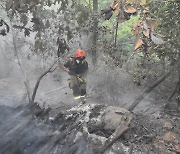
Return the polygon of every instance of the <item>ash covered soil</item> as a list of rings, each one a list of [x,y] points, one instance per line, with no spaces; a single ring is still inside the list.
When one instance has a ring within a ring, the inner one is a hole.
[[[22,105],[14,108],[3,105],[0,105],[0,153],[5,154],[52,154],[97,154],[95,153],[115,154],[176,154],[180,153],[180,114],[176,111],[170,108],[161,110],[161,112],[150,115],[147,115],[131,113],[125,109],[117,107],[99,104],[86,104],[73,106],[68,109],[58,108],[50,109],[52,108],[42,108],[36,103],[32,104]]]
[[[78,106],[78,103],[73,101],[72,94],[68,87],[68,82],[63,80],[68,78],[68,75],[61,72],[58,74],[54,74],[44,77],[39,87],[36,99],[38,103],[30,104],[26,103],[27,97],[26,90],[22,81],[17,78],[1,78],[0,83],[0,153],[5,154],[98,154],[98,153],[113,154],[175,154],[180,152],[180,115],[177,109],[177,104],[173,103],[166,107],[147,99],[140,103],[133,113],[128,112],[125,108],[129,107],[138,93],[137,88],[132,86],[129,78],[124,74],[115,73],[102,70],[105,72],[90,74],[87,83],[90,83],[87,89],[90,96],[85,104]],[[33,76],[31,85],[33,89],[35,81]],[[52,81],[56,78],[61,81]],[[108,81],[112,78],[112,83]],[[99,78],[94,77],[99,76]]]

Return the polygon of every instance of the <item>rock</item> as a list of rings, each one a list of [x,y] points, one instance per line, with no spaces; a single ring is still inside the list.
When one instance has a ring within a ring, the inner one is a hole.
[[[56,109],[56,111],[42,109],[35,103],[33,104],[17,108],[12,108],[4,106],[0,106],[0,115],[3,115],[0,119],[0,135],[2,139],[0,142],[0,153],[23,153],[23,151],[27,153],[40,153],[47,154],[52,153],[57,154],[61,153],[62,154],[72,153],[77,154],[93,154],[114,153],[112,154],[121,153],[147,153],[148,150],[156,153],[172,154],[179,151],[179,135],[172,129],[170,123],[164,124],[170,120],[164,121],[160,119],[152,119],[152,122],[149,118],[142,115],[135,116],[125,109],[119,107],[96,104],[84,104],[80,106],[76,106],[68,110],[63,110]],[[173,120],[171,121],[173,128],[174,126]],[[158,134],[157,138],[152,134]],[[36,114],[42,111],[43,112],[39,115]]]
[[[171,129],[173,128],[173,125],[171,123],[167,121],[167,122],[164,123],[164,128]]]
[[[100,105],[88,105],[86,104],[77,109],[77,110],[82,112],[86,111],[86,114],[84,119],[87,124],[88,125],[84,125],[84,129],[83,130],[91,140],[96,148],[97,146],[98,152],[103,152],[106,151],[107,148],[115,142],[117,138],[118,138],[128,129],[128,125],[130,124],[132,117],[131,113],[125,109],[119,107]],[[99,146],[102,150],[99,151]]]
[[[129,111],[123,108],[112,106],[108,106],[104,111],[104,113],[102,119],[102,120],[105,124],[104,129],[107,130],[113,130],[117,129],[117,128],[121,123],[124,116],[132,117],[132,116]]]

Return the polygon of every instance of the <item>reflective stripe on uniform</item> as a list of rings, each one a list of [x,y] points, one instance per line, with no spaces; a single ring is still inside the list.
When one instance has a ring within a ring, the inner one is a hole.
[[[75,96],[74,99],[76,100],[81,98],[81,96]]]
[[[85,96],[84,94],[83,96],[79,96],[82,98],[86,97]]]

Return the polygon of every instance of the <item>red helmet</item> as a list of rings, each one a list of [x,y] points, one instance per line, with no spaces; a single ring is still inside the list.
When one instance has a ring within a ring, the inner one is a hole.
[[[77,49],[75,53],[75,56],[76,58],[81,57],[86,57],[88,55],[81,49]]]

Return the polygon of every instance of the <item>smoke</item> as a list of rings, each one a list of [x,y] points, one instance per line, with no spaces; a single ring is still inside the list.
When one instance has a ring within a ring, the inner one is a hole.
[[[104,55],[100,54],[98,58],[98,64],[94,69],[92,65],[87,78],[88,92],[88,99],[87,97],[88,102],[93,103],[99,103],[117,106],[122,107],[128,109],[143,90],[143,87],[141,86],[138,87],[133,81],[133,80],[132,76],[125,71],[124,68],[117,67],[113,65],[113,60],[106,55]],[[159,104],[155,104],[155,99],[153,95],[153,93],[151,93],[144,99],[141,102],[135,109],[134,112],[139,113],[149,114],[157,112],[160,108],[161,107],[157,105]]]
[[[31,114],[27,114],[29,113],[27,111],[23,111],[19,108],[14,108],[3,106],[1,104],[0,109],[0,136],[0,153],[15,153],[24,154],[37,153],[48,141],[52,132],[50,130],[46,125],[42,124],[37,124],[35,120],[33,122],[32,118],[33,118]]]
[[[12,30],[8,35],[0,38],[0,47],[1,45],[0,52],[0,104],[2,104],[15,107],[22,103],[27,103],[27,96],[26,98],[26,102],[24,98],[27,93],[26,88],[23,81],[28,81],[29,85],[29,89],[30,93],[32,93],[36,82],[40,75],[45,72],[48,68],[53,62],[53,57],[49,58],[48,61],[49,64],[43,62],[41,58],[36,55],[32,55],[28,57],[30,53],[29,48],[29,44],[34,44],[33,43],[33,39],[34,35],[33,33],[30,38],[25,38],[22,33],[15,31],[12,34]],[[66,91],[67,89],[63,89],[64,91],[59,90],[52,93],[47,93],[52,90],[63,87],[68,84],[66,79],[68,78],[63,72],[58,69],[58,70],[45,76],[41,81],[38,91],[36,101],[40,103],[40,105],[46,104],[46,106],[51,105],[59,104],[64,100],[68,99],[71,93]],[[16,34],[16,42],[17,49],[15,50],[13,41],[12,39],[14,34]],[[61,99],[62,96],[62,101]]]
[[[132,81],[131,77],[122,69],[117,67],[111,67],[105,64],[103,64],[103,61],[98,62],[101,64],[93,71],[89,73],[88,78],[88,88],[90,95],[90,97],[93,97],[98,99],[102,102],[106,103],[110,105],[117,105],[125,108],[129,106],[137,95],[139,93],[140,89],[138,89]]]
[[[0,119],[0,153],[24,153],[28,154],[33,153],[37,153],[43,151],[44,154],[48,152],[42,149],[46,149],[52,145],[46,145],[48,142],[53,140],[53,133],[47,125],[41,124],[37,124],[36,121],[32,121],[33,116],[26,114],[26,111],[21,111],[17,109],[9,108],[5,110],[3,106],[0,106],[1,111],[0,116],[6,113],[6,117]],[[132,102],[139,93],[141,91],[133,83],[131,78],[123,69],[111,67],[104,64],[104,60],[100,58],[98,62],[98,66],[94,69],[89,56],[88,60],[89,64],[89,73],[87,77],[87,90],[88,92],[87,103],[103,103],[127,108]],[[73,100],[72,91],[67,87],[68,83],[67,79],[69,77],[67,73],[58,69],[51,74],[46,75],[41,81],[37,94],[36,100],[42,107],[44,103],[46,107],[49,106],[53,108],[64,106],[72,106],[77,104]],[[1,91],[0,99],[0,103],[9,106],[15,106],[19,105],[22,100],[23,96],[26,94],[26,90],[24,86],[24,76],[22,71],[12,55],[12,61],[8,62],[1,53],[1,60],[2,67],[1,71],[2,75],[0,79]],[[39,57],[33,56],[29,61],[22,56],[20,60],[22,68],[29,81],[30,86],[31,90],[32,90],[38,78],[45,70],[41,64],[42,61],[37,58]],[[60,148],[60,144],[57,149],[62,152],[67,153],[68,149],[72,150],[75,154],[79,154],[84,153],[90,154],[86,141],[82,139],[77,142],[73,145]],[[9,69],[5,74],[4,71],[9,68]],[[23,104],[28,103],[24,101]],[[26,53],[25,51],[22,53]]]
[[[60,118],[60,120],[57,124],[57,128],[51,123],[43,123],[43,119],[37,118],[32,113],[38,108],[32,108],[35,110],[32,110],[27,106],[16,108],[9,107],[0,105],[0,153],[10,153],[29,154],[33,154],[31,153],[38,154],[47,154],[51,153],[56,154],[62,153],[63,154],[71,153],[78,154],[94,154],[88,145],[89,143],[86,138],[82,137],[74,142],[73,141],[79,127],[75,127],[73,131],[66,131],[70,129],[71,125],[67,126],[67,123],[76,124],[76,122],[72,118],[71,120]],[[67,128],[60,131],[62,127]],[[42,118],[48,118],[48,115]]]
[[[89,73],[87,77],[87,90],[88,94],[87,103],[105,103],[111,105],[115,105],[127,108],[130,106],[140,92],[142,90],[136,86],[133,82],[131,76],[125,72],[122,68],[114,67],[112,62],[110,58],[106,55],[98,55],[98,62],[96,68],[94,68],[91,59],[91,54],[88,49],[90,45],[89,41],[89,37],[85,35],[77,35],[76,39],[71,40],[70,47],[71,45],[71,50],[69,54],[73,55],[76,48],[82,47],[88,53]],[[18,51],[19,59],[14,55],[14,51],[12,41],[12,35],[11,33],[6,36],[1,38],[0,66],[0,93],[1,91],[0,99],[0,103],[5,105],[12,106],[16,106],[19,104],[27,102],[26,89],[24,85],[25,78],[29,83],[30,92],[32,93],[35,84],[40,75],[46,70],[47,70],[50,65],[55,57],[48,58],[48,64],[41,60],[40,57],[31,55],[30,59],[26,59],[30,51],[26,43],[23,45],[23,41],[19,41],[20,47]],[[38,90],[35,101],[39,103],[41,106],[50,107],[54,108],[62,106],[72,106],[78,103],[73,100],[72,91],[68,87],[68,79],[69,77],[67,73],[58,68],[57,70],[52,73],[47,74],[41,81]],[[33,40],[34,34],[32,34],[31,38],[27,38],[25,42],[30,41],[33,45]],[[146,101],[146,106],[141,107],[141,109],[145,110],[151,102]],[[20,34],[16,36],[21,40],[25,37]],[[26,101],[24,101],[25,95],[26,97]],[[6,43],[8,40],[9,44]],[[20,62],[20,65],[17,63]]]

